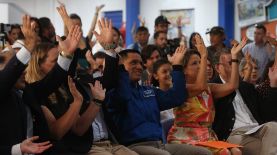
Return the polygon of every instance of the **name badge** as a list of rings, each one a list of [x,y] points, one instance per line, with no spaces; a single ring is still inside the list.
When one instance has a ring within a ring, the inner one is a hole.
[[[155,95],[154,90],[150,89],[148,90],[143,91],[143,96],[146,97],[154,97]]]

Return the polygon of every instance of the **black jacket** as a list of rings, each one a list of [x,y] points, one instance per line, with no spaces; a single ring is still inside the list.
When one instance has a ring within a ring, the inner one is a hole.
[[[22,102],[21,97],[17,95],[16,91],[13,88],[16,82],[24,71],[26,66],[23,64],[14,56],[8,63],[4,69],[0,71],[0,125],[1,123],[0,132],[0,154],[7,155],[11,154],[11,149],[13,145],[20,143],[26,138],[26,113],[24,105],[19,102]]]
[[[213,124],[213,128],[217,135],[220,140],[226,140],[229,136],[233,129],[233,128],[235,121],[235,111],[232,103],[236,95],[236,92],[234,92],[222,98],[218,99],[214,101],[216,114],[215,115],[215,119]],[[242,81],[240,81],[239,86],[239,91],[243,99],[245,104],[246,104],[253,116],[259,124],[265,123],[265,119],[266,110],[267,110],[272,108],[266,104],[271,101],[277,101],[277,95],[274,96],[274,92],[276,95],[277,93],[276,89],[271,88],[271,92],[269,96],[265,98],[264,98],[258,93],[253,85]],[[211,82],[216,83],[222,83],[221,78],[217,77]],[[275,116],[277,116],[276,113]]]

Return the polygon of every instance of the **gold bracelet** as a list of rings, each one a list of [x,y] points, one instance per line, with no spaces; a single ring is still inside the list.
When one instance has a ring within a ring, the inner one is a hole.
[[[60,55],[69,59],[73,59],[74,55],[75,54],[66,54],[63,50],[62,52],[61,50]]]

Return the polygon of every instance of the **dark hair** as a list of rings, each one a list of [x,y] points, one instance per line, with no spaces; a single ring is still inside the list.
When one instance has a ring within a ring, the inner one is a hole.
[[[114,29],[118,35],[119,36],[121,36],[121,34],[118,28],[114,27],[112,27],[113,31]]]
[[[264,32],[265,34],[267,31],[267,30],[265,26],[261,24],[256,24],[255,27],[257,29],[262,29]]]
[[[80,16],[74,13],[73,13],[71,14],[70,15],[70,19],[75,19],[80,20],[80,21],[82,25],[82,21],[80,17]]]
[[[212,60],[212,63],[215,65],[219,64],[220,60],[220,58],[221,56],[226,54],[230,54],[230,52],[228,51],[219,51],[215,53]]]
[[[148,27],[141,26],[137,28],[136,33],[136,34],[140,32],[147,32],[148,33],[149,32],[147,28]]]
[[[13,29],[20,29],[21,32],[21,29],[19,24],[18,24],[12,24],[11,27],[10,31],[8,32],[11,33]]]
[[[146,63],[149,58],[150,58],[153,53],[153,52],[157,50],[159,53],[159,50],[157,46],[153,45],[148,45],[142,49],[141,54],[142,60],[144,64]]]
[[[51,23],[50,19],[46,17],[43,17],[39,18],[40,32],[39,31],[40,37],[42,35],[44,30],[49,28],[49,26]]]
[[[134,53],[140,55],[140,52],[136,50],[132,49],[126,49],[121,51],[120,50],[119,55],[122,56],[120,57],[124,59],[127,58],[129,53]]]
[[[36,22],[39,26],[39,19],[35,17],[31,17],[30,20]]]
[[[198,55],[200,58],[200,54],[197,50],[193,49],[187,49],[187,50],[184,57],[184,68],[186,68],[190,59],[192,55]]]
[[[156,61],[153,65],[153,73],[156,74],[161,66],[165,64],[170,64],[170,62],[168,60],[164,59],[160,59]],[[152,76],[151,79],[152,77],[152,82],[153,86],[157,87],[158,85],[159,87],[159,81],[157,80]]]
[[[99,51],[97,52],[93,55],[94,60],[95,59],[100,58],[100,59],[104,59],[106,54],[103,52]]]
[[[193,39],[197,34],[200,35],[198,32],[193,32],[190,37],[189,40],[189,48],[192,49],[196,49],[195,45],[193,45],[192,41]]]
[[[157,39],[158,38],[160,34],[165,33],[163,34],[168,34],[166,32],[162,31],[158,31],[154,33],[154,39]]]

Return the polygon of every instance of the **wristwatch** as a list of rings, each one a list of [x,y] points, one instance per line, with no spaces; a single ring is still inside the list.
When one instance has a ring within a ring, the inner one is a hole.
[[[60,55],[69,59],[73,59],[74,54],[70,55],[71,54],[66,54],[63,50],[62,52],[61,50]]]
[[[113,50],[117,47],[116,43],[113,42],[113,43],[108,44],[104,43],[100,44],[103,46],[104,50],[109,50],[113,49]]]
[[[103,101],[96,99],[91,100],[97,105],[97,106],[102,107],[102,106],[104,102],[105,101]]]
[[[238,63],[239,63],[239,60],[237,59],[231,59],[231,62]]]

